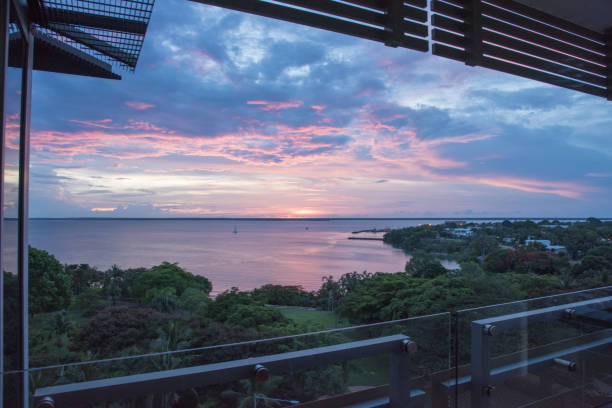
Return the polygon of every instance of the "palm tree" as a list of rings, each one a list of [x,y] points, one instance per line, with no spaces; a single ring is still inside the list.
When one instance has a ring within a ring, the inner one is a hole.
[[[281,376],[274,376],[263,382],[252,380],[242,380],[239,382],[241,390],[237,391],[232,389],[225,390],[221,394],[222,399],[227,400],[234,400],[236,408],[250,408],[254,407],[261,408],[275,408],[283,406],[282,402],[271,399],[266,399],[266,396],[273,394],[277,391],[278,387],[283,380]]]
[[[158,371],[169,370],[181,366],[182,358],[175,354],[171,354],[167,352],[179,350],[186,347],[189,343],[185,340],[189,337],[190,330],[181,328],[179,324],[175,321],[170,321],[167,327],[160,331],[160,335],[153,343],[151,349],[155,352],[162,353],[159,358],[153,360],[153,364]],[[168,408],[170,401],[177,399],[178,393],[162,393],[162,408]],[[191,390],[197,395],[197,391]]]

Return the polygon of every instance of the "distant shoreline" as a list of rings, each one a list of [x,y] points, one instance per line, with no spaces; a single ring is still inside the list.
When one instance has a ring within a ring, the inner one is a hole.
[[[308,221],[312,222],[317,221],[363,221],[408,220],[412,221],[425,220],[471,221],[504,220],[518,221],[527,220],[557,220],[562,221],[581,220],[585,220],[590,217],[458,217],[453,217],[340,217],[318,218],[287,218],[273,217],[269,218],[261,217],[162,217],[32,217],[28,220],[120,220],[146,221],[163,220],[161,221],[174,220],[207,221]],[[606,218],[594,217],[607,222],[612,218]],[[18,220],[15,218],[4,218],[9,221]]]

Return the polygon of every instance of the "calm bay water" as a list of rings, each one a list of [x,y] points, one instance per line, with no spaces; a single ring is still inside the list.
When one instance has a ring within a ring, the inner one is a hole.
[[[207,277],[213,284],[213,292],[218,293],[234,286],[247,290],[266,284],[302,285],[305,289],[312,290],[320,287],[322,277],[329,275],[336,277],[351,271],[388,272],[402,271],[410,256],[380,241],[347,240],[352,231],[375,228],[397,228],[441,221],[431,220],[330,220],[326,221],[300,220],[115,220],[103,219],[71,220],[59,219],[55,220],[31,220],[28,226],[31,246],[49,251],[62,263],[87,263],[103,270],[115,264],[123,268],[156,265],[164,261],[176,262],[188,271]],[[13,271],[14,249],[16,222],[6,220],[6,240],[9,247],[5,257],[5,270]],[[361,233],[359,237],[382,237],[382,234]]]

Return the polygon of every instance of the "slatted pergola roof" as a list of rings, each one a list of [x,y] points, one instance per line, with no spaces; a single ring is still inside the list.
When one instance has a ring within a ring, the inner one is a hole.
[[[612,0],[300,0],[191,0],[201,3],[240,11],[332,31],[383,43],[388,46],[405,48],[453,59],[474,66],[481,66],[582,92],[612,100]],[[34,69],[118,79],[115,67],[133,71],[137,64],[155,0],[27,0],[29,16],[34,25],[35,54]],[[13,30],[10,48],[18,50],[19,34]],[[18,64],[19,58],[10,58],[11,65]]]
[[[34,60],[34,69],[65,73],[117,79],[121,78],[112,68],[116,67],[132,72],[136,67],[152,12],[155,0],[28,0],[29,17],[34,24],[33,36],[35,41]],[[11,37],[11,49],[18,50],[19,35],[14,28]],[[17,65],[20,58],[13,56],[9,63],[13,65]]]
[[[380,42],[390,46],[408,48],[423,52],[432,50],[432,54],[464,62],[468,65],[484,67],[571,89],[612,100],[612,0],[356,0],[191,0],[197,2],[274,18]]]

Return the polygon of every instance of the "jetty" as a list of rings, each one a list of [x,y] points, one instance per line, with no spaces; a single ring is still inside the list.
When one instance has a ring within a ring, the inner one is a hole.
[[[383,238],[371,237],[348,237],[349,240],[365,240],[380,241],[384,241],[384,239]]]
[[[375,229],[370,229],[354,231],[353,230],[352,234],[367,233],[386,233],[391,231],[391,228],[378,229],[374,228]]]

